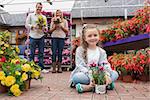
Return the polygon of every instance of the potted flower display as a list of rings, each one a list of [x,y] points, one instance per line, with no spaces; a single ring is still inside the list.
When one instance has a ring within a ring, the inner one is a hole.
[[[92,73],[93,80],[95,84],[95,92],[99,94],[105,94],[106,92],[106,81],[105,74],[103,66],[97,66],[97,65],[93,63],[94,64],[90,64],[90,66]]]
[[[40,69],[41,71],[40,67],[33,62],[28,62],[27,60],[18,58],[14,58],[16,59],[13,59],[9,62],[4,63],[2,66],[2,71],[0,71],[1,75],[2,75],[0,80],[2,85],[6,87],[7,87],[8,91],[8,95],[12,95],[17,96],[21,95],[22,91],[27,90],[31,87],[30,86],[31,79],[41,79],[42,77],[40,75]]]
[[[145,48],[147,49],[143,49],[136,51],[128,51],[128,53],[126,54],[114,54],[111,56],[109,56],[108,60],[110,63],[113,69],[115,69],[119,74],[121,78],[119,79],[121,79],[125,82],[133,82],[134,79],[136,81],[137,79],[144,80],[149,80],[149,67],[150,59],[149,61],[150,52],[150,48]]]
[[[28,61],[25,59],[21,59],[18,55],[19,51],[20,51],[18,47],[12,47],[9,43],[9,37],[11,33],[7,31],[3,32],[0,32],[0,93],[4,93],[6,92],[11,96],[20,96],[24,90],[28,90],[30,87],[30,86],[31,79],[42,79],[41,74],[40,75],[41,68],[32,61],[33,62]]]

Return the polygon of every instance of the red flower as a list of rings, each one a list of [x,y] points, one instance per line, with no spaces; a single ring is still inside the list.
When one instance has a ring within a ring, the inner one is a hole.
[[[145,64],[145,62],[146,61],[142,60],[141,59],[140,64]]]
[[[104,41],[106,40],[106,37],[104,36],[100,36],[99,40],[103,42]]]
[[[143,72],[144,71],[143,67],[139,67],[140,72]]]
[[[115,34],[117,40],[122,38],[122,34]]]
[[[150,32],[150,24],[147,24],[146,27],[146,33]]]
[[[144,59],[146,57],[142,54],[138,57],[140,57],[140,59]]]
[[[137,59],[136,55],[135,57],[134,55],[133,60],[136,61]]]
[[[0,58],[0,62],[5,62],[6,60],[7,59],[3,56],[4,57]]]

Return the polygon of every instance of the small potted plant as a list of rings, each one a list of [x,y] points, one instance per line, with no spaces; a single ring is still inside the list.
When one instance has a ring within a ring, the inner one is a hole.
[[[95,92],[99,94],[105,94],[106,92],[106,81],[105,74],[103,66],[97,66],[97,65],[93,63],[92,65],[91,63],[92,67],[91,65],[92,75],[95,85]]]
[[[45,20],[41,14],[40,16],[39,14],[38,19],[36,22],[40,30],[43,30],[44,27],[46,27],[46,18]]]
[[[60,17],[55,17],[54,20],[54,24],[60,24],[62,22]]]

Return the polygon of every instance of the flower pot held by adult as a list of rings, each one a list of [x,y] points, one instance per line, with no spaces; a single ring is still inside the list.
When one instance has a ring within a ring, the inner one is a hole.
[[[106,85],[95,85],[95,92],[98,94],[105,94],[106,92]]]

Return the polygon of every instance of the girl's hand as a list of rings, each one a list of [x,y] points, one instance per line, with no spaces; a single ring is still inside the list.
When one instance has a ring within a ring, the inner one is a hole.
[[[92,80],[90,80],[90,84],[93,88],[95,86],[95,82],[92,78]]]
[[[105,75],[106,81],[106,85],[113,83],[112,82],[111,78],[109,77],[111,76]]]

